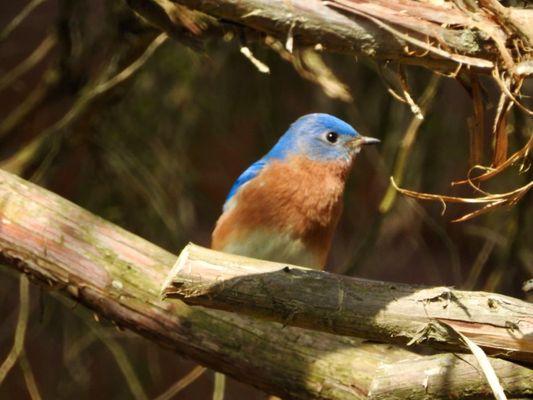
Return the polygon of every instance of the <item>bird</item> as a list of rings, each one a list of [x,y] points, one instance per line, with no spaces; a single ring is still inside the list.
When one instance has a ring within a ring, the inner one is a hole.
[[[267,154],[247,168],[237,179],[230,189],[212,234],[211,248],[219,251],[266,260],[324,270],[336,227],[342,212],[345,184],[355,158],[364,145],[380,143],[378,139],[361,135],[348,123],[334,116],[323,113],[314,113],[302,116],[294,122]]]

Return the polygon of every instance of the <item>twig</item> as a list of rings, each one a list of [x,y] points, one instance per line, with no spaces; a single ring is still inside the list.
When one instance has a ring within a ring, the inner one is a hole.
[[[479,165],[473,166],[469,171],[467,179],[458,181],[452,182],[452,186],[469,183],[471,186],[475,186],[472,182],[484,181],[493,177],[497,175],[512,165],[517,163],[519,160],[527,158],[533,148],[533,135],[530,135],[530,138],[524,147],[519,150],[513,154],[505,161],[495,168],[491,168]],[[479,170],[486,171],[482,174],[474,177],[470,177],[474,170]]]
[[[477,74],[471,73],[469,74],[470,80],[470,93],[473,105],[473,121],[469,119],[470,141],[470,165],[476,165],[482,163],[484,149],[485,123],[484,121],[485,117],[485,108],[483,98],[482,90]]]
[[[446,202],[477,204],[486,204],[483,208],[467,214],[452,221],[453,222],[462,222],[480,215],[501,206],[514,204],[522,198],[533,186],[533,181],[532,181],[521,187],[509,192],[497,194],[488,194],[490,195],[474,198],[459,197],[425,193],[399,188],[392,176],[391,178],[391,182],[395,189],[401,193],[410,197],[423,200],[427,200],[438,201],[443,204],[444,211],[446,207]]]
[[[19,288],[19,314],[15,332],[14,344],[8,355],[0,367],[0,383],[1,385],[7,375],[19,358],[24,348],[24,343],[30,309],[29,286],[29,279],[23,275],[20,277]]]
[[[34,9],[46,0],[32,0],[21,10],[17,16],[10,21],[3,30],[0,34],[0,42],[6,39]]]
[[[46,56],[56,43],[55,34],[48,34],[45,38],[33,52],[23,61],[0,78],[0,91],[12,84],[16,80],[36,65]]]
[[[496,65],[492,71],[492,75],[495,81],[498,85],[504,94],[507,95],[510,100],[523,111],[527,113],[528,115],[533,116],[533,110],[531,110],[521,103],[510,90],[507,86],[504,81],[500,76],[497,66]]]
[[[39,391],[33,372],[25,351],[23,350],[20,355],[19,360],[19,364],[22,371],[31,400],[41,400],[42,398]]]
[[[226,376],[223,374],[218,372],[214,372],[214,384],[212,400],[224,400],[224,395],[226,383]]]
[[[83,92],[79,96],[69,110],[58,120],[40,132],[38,136],[32,140],[28,147],[33,152],[37,151],[45,140],[56,133],[63,130],[84,112],[94,99],[130,78],[140,69],[160,46],[165,42],[168,37],[165,33],[161,33],[155,38],[141,55],[133,62],[111,78],[103,82],[91,85]],[[0,137],[11,131],[15,125],[27,115],[40,100],[45,96],[48,86],[45,78],[43,81],[25,100],[14,112],[5,119],[0,126]]]
[[[284,60],[291,63],[294,68],[301,77],[320,86],[323,91],[327,96],[347,102],[352,102],[353,100],[348,87],[342,82],[337,77],[324,61],[319,53],[312,48],[297,49],[292,53],[286,50],[281,42],[269,36],[265,39],[265,43],[279,55]]]
[[[173,384],[163,393],[153,400],[170,400],[181,391],[197,380],[199,378],[207,371],[207,368],[200,366],[195,366],[189,373],[179,380]]]
[[[405,133],[395,160],[393,175],[398,182],[402,182],[407,161],[419,129],[423,121],[415,115],[412,119]],[[420,106],[423,113],[425,114],[429,108],[437,90],[440,79],[440,75],[433,75],[420,99]],[[392,184],[390,184],[379,206],[379,211],[382,213],[386,213],[393,204],[396,197],[396,191]]]
[[[403,97],[407,103],[410,106],[411,112],[416,116],[414,117],[420,120],[424,120],[424,116],[420,106],[418,106],[410,95],[410,91],[405,72],[404,68],[400,64],[398,67],[398,72],[399,80],[403,95]]]
[[[492,130],[493,140],[493,157],[492,166],[497,167],[503,163],[504,163],[507,158],[508,147],[507,124],[507,115],[513,105],[509,98],[503,93],[502,93],[499,100],[496,114]]]
[[[453,327],[445,322],[439,321],[439,322],[455,332],[464,344],[468,347],[476,359],[483,372],[484,375],[492,390],[494,395],[497,400],[507,400],[507,399],[499,380],[487,356],[483,350],[471,340]]]
[[[41,81],[11,113],[3,119],[0,125],[0,138],[2,138],[11,131],[28,115],[36,108],[45,97],[53,83],[55,83],[56,77],[51,76],[46,72],[45,72]]]
[[[113,77],[105,81],[87,89],[85,93],[82,93],[75,103],[63,117],[51,126],[43,131],[42,136],[47,136],[55,132],[63,129],[68,125],[80,114],[84,111],[86,107],[93,99],[123,82],[129,78],[142,67],[160,45],[164,43],[168,37],[166,33],[161,33],[156,37],[139,58]]]
[[[148,398],[139,379],[136,374],[123,348],[116,340],[109,336],[99,327],[97,327],[89,323],[87,325],[110,351],[118,365],[128,385],[133,396],[137,400],[147,400]]]
[[[460,286],[472,291],[478,280],[486,263],[496,244],[496,240],[492,237],[488,237],[485,241],[481,250],[478,254],[471,268],[468,276],[465,282]]]
[[[109,90],[115,86],[130,78],[135,73],[139,70],[160,46],[168,39],[168,35],[165,33],[161,33],[155,38],[141,55],[140,57],[113,77],[106,81],[95,86],[94,88],[90,89],[87,95],[91,99]]]
[[[258,71],[264,74],[270,74],[270,68],[264,63],[255,57],[249,47],[245,46],[241,46],[240,49],[241,54],[252,63],[253,66],[256,67]]]

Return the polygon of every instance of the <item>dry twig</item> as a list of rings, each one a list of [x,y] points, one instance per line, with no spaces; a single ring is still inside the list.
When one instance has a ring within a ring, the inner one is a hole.
[[[54,46],[56,42],[56,37],[52,34],[48,34],[39,45],[25,60],[8,72],[3,75],[0,79],[0,91],[13,84],[17,79],[39,63],[49,52]]]
[[[391,178],[391,183],[399,192],[409,197],[422,200],[439,201],[443,206],[443,214],[446,210],[446,203],[449,202],[456,203],[479,204],[485,204],[482,208],[466,214],[451,221],[453,222],[462,222],[473,218],[498,208],[508,205],[513,205],[519,201],[533,186],[533,181],[512,191],[498,194],[488,194],[484,196],[468,198],[425,193],[399,188],[392,176]]]
[[[0,42],[6,39],[24,20],[35,8],[47,0],[32,0],[20,11],[18,15],[13,18],[4,28],[0,33]]]
[[[207,368],[200,366],[196,366],[186,375],[175,383],[170,386],[166,391],[153,400],[170,400],[180,392],[194,382],[204,374],[207,370]]]
[[[4,361],[0,367],[0,384],[2,383],[7,375],[19,358],[24,349],[24,342],[28,321],[30,308],[29,285],[29,279],[25,276],[20,276],[19,293],[19,314],[15,332],[14,343],[12,348]]]

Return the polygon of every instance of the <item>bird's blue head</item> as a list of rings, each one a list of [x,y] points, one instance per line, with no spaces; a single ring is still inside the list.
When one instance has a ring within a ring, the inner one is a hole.
[[[266,158],[271,158],[284,159],[289,156],[294,155],[301,155],[317,161],[350,161],[354,155],[358,153],[362,146],[366,144],[379,143],[377,139],[361,136],[352,126],[338,118],[328,114],[320,113],[316,113],[303,116],[293,123],[268,154]]]
[[[349,163],[359,151],[364,144],[379,143],[378,139],[361,136],[354,128],[345,122],[331,115],[320,113],[304,115],[293,123],[272,149],[261,159],[253,164],[241,174],[232,187],[227,197],[224,209],[230,209],[230,201],[236,192],[245,184],[257,176],[264,167],[272,160],[283,160],[291,156],[303,156],[316,161],[342,161]]]

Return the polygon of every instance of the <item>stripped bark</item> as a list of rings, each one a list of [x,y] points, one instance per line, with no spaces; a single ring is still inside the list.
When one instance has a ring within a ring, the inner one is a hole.
[[[184,249],[170,275],[163,293],[168,297],[178,298],[189,304],[236,312],[277,321],[289,325],[320,330],[335,334],[348,335],[397,344],[418,343],[428,343],[436,347],[457,351],[464,349],[453,330],[462,333],[490,353],[503,355],[508,358],[533,362],[533,305],[517,299],[493,293],[461,291],[445,287],[428,288],[404,284],[365,280],[304,268],[221,253],[191,244]]]
[[[283,42],[294,42],[294,46],[318,46],[327,51],[339,52],[379,59],[424,66],[434,70],[454,71],[460,65],[480,70],[490,70],[501,61],[508,69],[512,69],[515,63],[529,58],[525,39],[524,54],[514,61],[509,54],[513,51],[505,49],[508,32],[491,8],[478,7],[475,13],[459,6],[453,1],[434,3],[409,0],[336,0],[322,2],[317,0],[170,0],[175,3],[200,11],[223,22],[231,22],[258,32],[274,36]],[[533,14],[528,10],[501,8],[519,28],[533,25]],[[519,37],[527,37],[529,32],[521,28]],[[169,0],[143,0],[143,2],[166,2]]]
[[[387,345],[370,343],[357,339],[294,328],[224,312],[190,307],[179,301],[161,301],[160,288],[177,258],[164,250],[104,220],[45,190],[0,170],[0,253],[2,262],[31,276],[36,281],[54,290],[58,290],[113,321],[120,326],[134,330],[155,343],[171,348],[205,365],[284,398],[307,399],[315,398],[322,399],[404,398],[407,393],[420,393],[420,388],[425,384],[426,397],[445,399],[454,396],[465,398],[490,398],[491,391],[471,356],[455,357],[449,354],[439,354],[428,357]],[[525,397],[533,394],[533,372],[530,368],[501,359],[491,359],[492,364],[509,397]],[[410,373],[400,375],[395,373],[398,366]]]

